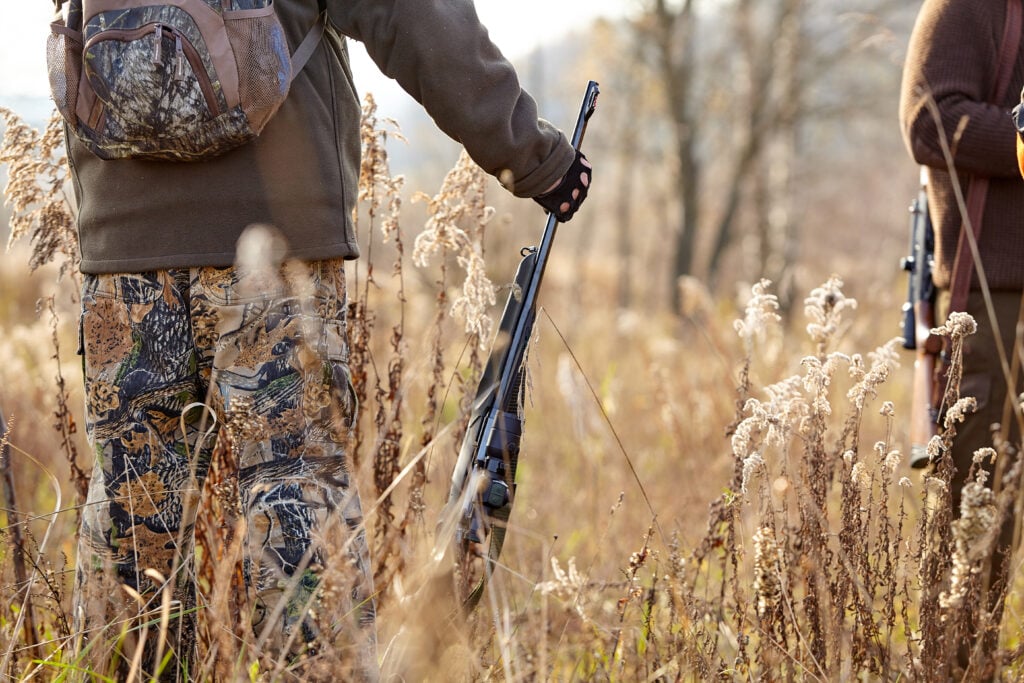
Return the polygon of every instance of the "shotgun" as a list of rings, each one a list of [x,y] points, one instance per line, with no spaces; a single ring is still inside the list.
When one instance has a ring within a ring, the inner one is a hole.
[[[525,361],[535,319],[536,301],[558,225],[555,215],[549,212],[540,245],[523,248],[513,288],[507,300],[489,357],[477,388],[468,426],[452,476],[448,503],[442,515],[442,526],[448,520],[455,553],[457,590],[465,609],[470,610],[475,606],[500,555],[515,495],[515,481],[524,422],[523,409],[526,373]],[[589,81],[571,140],[573,148],[579,150],[589,120],[595,109],[599,90],[597,82]],[[474,559],[482,561],[482,571],[473,572],[469,567]]]
[[[917,351],[915,355],[910,420],[910,465],[920,469],[928,464],[927,443],[937,431],[938,411],[936,407],[934,387],[936,364],[941,351],[941,338],[929,332],[935,325],[935,290],[932,280],[932,271],[934,263],[934,233],[929,215],[927,193],[928,175],[926,167],[922,167],[918,193],[910,207],[910,254],[901,260],[901,268],[908,272],[908,297],[903,306],[902,326],[905,349]]]

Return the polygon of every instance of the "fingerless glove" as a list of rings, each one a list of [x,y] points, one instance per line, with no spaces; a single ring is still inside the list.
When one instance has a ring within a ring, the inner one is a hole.
[[[586,158],[578,149],[573,163],[560,182],[553,190],[533,198],[535,201],[554,215],[559,222],[568,222],[586,198],[591,180],[592,168],[583,163]],[[568,210],[561,211],[563,204],[568,204]]]

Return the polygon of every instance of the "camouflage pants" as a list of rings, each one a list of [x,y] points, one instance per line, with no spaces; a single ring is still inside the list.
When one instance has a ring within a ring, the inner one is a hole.
[[[96,461],[82,520],[73,604],[79,663],[84,670],[121,679],[133,666],[146,677],[179,680],[239,675],[210,663],[262,660],[261,668],[308,677],[330,657],[332,671],[345,662],[359,678],[374,678],[376,666],[371,574],[358,496],[351,483],[344,450],[357,412],[347,364],[344,262],[332,259],[249,273],[235,268],[197,268],[86,277],[83,290],[82,345],[87,407],[87,430]]]

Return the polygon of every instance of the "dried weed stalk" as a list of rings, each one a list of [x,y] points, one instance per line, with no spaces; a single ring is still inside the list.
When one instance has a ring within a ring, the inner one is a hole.
[[[492,322],[487,314],[489,307],[495,304],[495,288],[486,274],[483,250],[484,229],[493,216],[493,208],[486,206],[484,200],[486,176],[464,151],[455,166],[446,176],[439,193],[433,197],[418,192],[413,201],[427,201],[429,218],[423,230],[414,243],[413,262],[420,267],[427,266],[431,257],[439,251],[452,253],[466,273],[461,295],[452,302],[452,314],[464,317],[466,332],[475,336],[479,344],[489,342]]]
[[[369,94],[364,100],[361,126],[362,162],[359,183],[359,202],[366,212],[367,222],[363,241],[367,245],[365,281],[359,286],[360,271],[356,272],[356,297],[349,305],[350,368],[358,401],[372,417],[373,442],[372,463],[374,489],[380,498],[374,512],[375,578],[382,585],[388,585],[405,562],[399,541],[404,532],[395,524],[394,499],[386,494],[399,470],[404,427],[403,422],[404,403],[407,390],[404,384],[406,350],[404,341],[406,300],[403,267],[404,245],[400,223],[402,176],[391,176],[386,144],[389,136],[402,138],[394,121],[378,119],[375,100]],[[377,284],[374,275],[374,245],[378,226],[383,244],[392,244],[394,251],[392,278],[398,285],[393,295],[398,307],[391,309],[371,286]],[[374,333],[379,313],[386,308],[397,312],[391,325],[386,349],[374,344]],[[364,429],[356,429],[350,451],[355,468],[360,465]],[[378,353],[388,356],[383,367],[375,361]],[[358,207],[353,218],[359,226]]]
[[[402,249],[399,228],[401,201],[400,191],[404,184],[404,177],[391,177],[386,144],[389,137],[403,139],[396,123],[389,119],[381,120],[377,115],[377,107],[372,95],[366,95],[362,109],[360,136],[362,151],[357,206],[353,208],[353,220],[358,229],[360,222],[360,207],[364,208],[367,216],[366,227],[362,239],[366,253],[364,258],[356,264],[353,280],[355,296],[348,301],[349,363],[358,404],[366,407],[371,388],[380,389],[380,376],[371,381],[369,375],[374,366],[372,344],[376,315],[371,305],[371,286],[376,284],[374,277],[374,255],[377,238],[375,231],[378,218],[384,242],[396,238],[400,253]],[[361,459],[364,430],[355,429],[350,454],[354,468],[358,469]],[[401,276],[401,257],[395,260],[396,275]],[[400,319],[404,317],[404,308],[401,309]],[[365,274],[359,269],[365,265]],[[399,302],[405,296],[399,293]]]
[[[10,223],[11,231],[7,249],[16,241],[27,236],[32,246],[29,264],[31,271],[49,262],[57,261],[62,275],[69,274],[77,278],[79,255],[78,240],[74,216],[66,190],[69,174],[63,143],[64,135],[63,119],[54,111],[42,135],[10,110],[0,106],[0,119],[4,120],[5,130],[0,149],[0,164],[6,164],[8,169],[8,181],[4,190],[5,204],[11,206],[13,213]]]
[[[86,501],[90,475],[82,468],[75,439],[78,429],[73,413],[69,405],[70,398],[67,385],[62,369],[60,358],[59,321],[53,295],[44,301],[50,316],[51,340],[54,352],[52,358],[56,367],[55,384],[57,406],[53,416],[53,426],[60,439],[61,446],[69,465],[72,483],[79,501]],[[76,528],[80,511],[76,510]]]

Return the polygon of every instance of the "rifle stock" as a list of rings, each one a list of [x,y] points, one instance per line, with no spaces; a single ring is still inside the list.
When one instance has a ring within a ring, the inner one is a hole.
[[[928,463],[927,444],[937,431],[937,412],[934,406],[934,387],[936,367],[940,351],[937,337],[930,334],[930,330],[934,325],[934,308],[930,302],[918,302],[915,309],[917,343],[914,364],[912,403],[910,418],[910,463],[912,467],[923,467]]]

